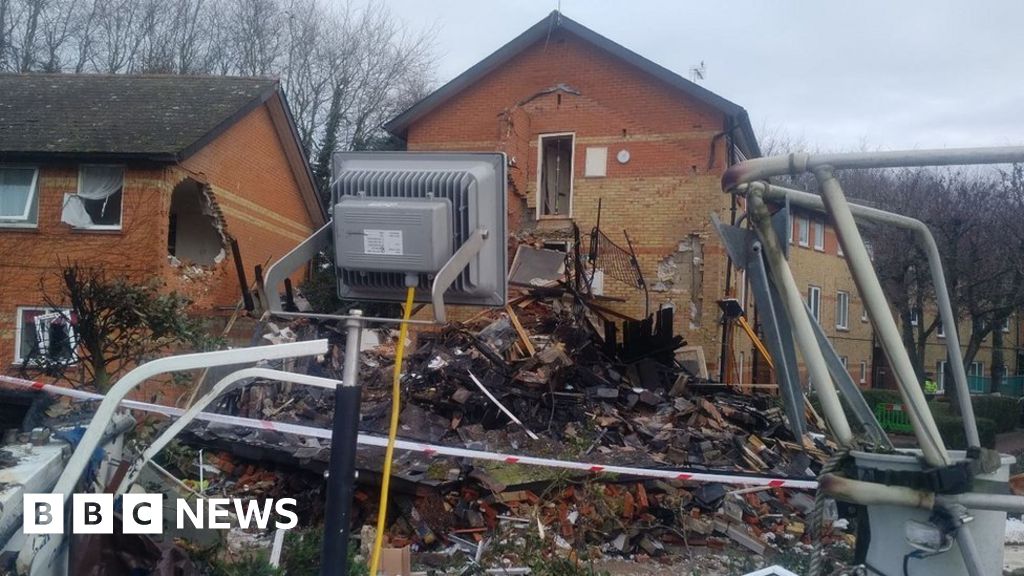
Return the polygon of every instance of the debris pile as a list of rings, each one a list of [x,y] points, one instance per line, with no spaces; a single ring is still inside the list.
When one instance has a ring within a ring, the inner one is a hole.
[[[812,479],[836,447],[818,433],[802,440],[792,436],[777,398],[706,380],[677,353],[686,343],[672,330],[672,310],[662,310],[646,320],[618,322],[599,306],[563,285],[532,287],[505,307],[417,336],[404,373],[400,439],[498,452],[650,468]],[[807,516],[814,504],[813,494],[776,488],[580,474],[503,462],[486,462],[398,451],[394,469],[393,496],[397,502],[388,531],[393,545],[411,544],[427,558],[461,550],[477,562],[486,549],[502,556],[503,565],[521,561],[499,544],[539,537],[533,549],[575,558],[605,555],[655,557],[726,548],[761,555],[773,550],[808,548],[810,540]],[[312,471],[326,468],[330,442],[314,438],[293,438],[270,431],[204,424],[191,429],[198,440],[232,450],[240,443],[260,459],[274,458]],[[331,391],[270,385],[250,388],[234,401],[239,415],[330,427]],[[389,377],[393,343],[363,352],[363,431],[383,434],[390,410]],[[373,518],[383,451],[372,449],[359,451],[360,478],[368,483],[358,494],[359,518]],[[824,541],[852,544],[852,536],[838,531]],[[318,367],[329,375],[334,366]]]

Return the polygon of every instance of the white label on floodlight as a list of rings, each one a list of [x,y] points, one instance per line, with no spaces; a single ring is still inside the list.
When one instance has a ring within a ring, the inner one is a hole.
[[[404,254],[403,249],[403,232],[400,230],[374,230],[366,229],[363,236],[364,240],[364,253],[378,255],[395,255],[400,256]]]

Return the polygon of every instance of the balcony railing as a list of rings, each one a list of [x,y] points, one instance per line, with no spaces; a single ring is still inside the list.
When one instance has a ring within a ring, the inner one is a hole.
[[[969,390],[973,394],[986,394],[994,392],[998,392],[1005,396],[1020,397],[1024,396],[1024,376],[1004,376],[997,390],[992,389],[991,377],[968,375],[967,378]]]

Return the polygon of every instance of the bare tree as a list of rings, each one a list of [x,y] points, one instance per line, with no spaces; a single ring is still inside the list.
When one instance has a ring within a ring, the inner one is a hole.
[[[49,4],[43,14],[42,25],[42,44],[41,53],[38,61],[42,71],[47,72],[59,72],[64,68],[63,63],[67,47],[74,35],[77,27],[81,25],[81,20],[88,17],[83,11],[82,7],[89,5],[71,0],[49,0]]]
[[[881,208],[920,219],[932,230],[940,251],[954,315],[967,325],[969,333],[962,335],[964,365],[973,363],[988,336],[993,338],[992,385],[997,390],[1003,370],[1001,346],[1002,327],[1009,317],[1024,304],[1024,224],[1017,216],[1024,207],[1024,178],[1018,166],[1011,171],[1002,173],[958,169],[938,170],[920,169],[876,174],[873,182],[847,183],[846,188],[851,195],[866,199]],[[901,317],[904,340],[920,376],[924,376],[925,343],[941,326],[936,314],[926,318],[921,313],[934,300],[925,256],[907,232],[883,227],[866,230],[873,243],[875,264],[890,302]],[[942,327],[948,331],[959,327]]]
[[[0,0],[0,70],[62,72],[213,74],[279,77],[284,84],[303,147],[323,181],[334,151],[376,146],[383,141],[382,124],[429,91],[433,68],[433,31],[413,33],[382,4],[333,3],[326,0]]]

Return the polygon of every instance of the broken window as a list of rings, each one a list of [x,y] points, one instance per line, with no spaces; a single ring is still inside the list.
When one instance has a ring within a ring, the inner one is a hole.
[[[15,354],[15,363],[72,363],[75,359],[75,350],[77,346],[77,336],[75,331],[73,313],[68,309],[59,309],[26,307],[18,309]]]
[[[573,177],[573,160],[574,134],[559,134],[561,135],[541,136],[539,142],[540,153],[539,186],[539,216],[571,216],[571,200]]]
[[[37,178],[38,172],[35,168],[27,167],[0,167],[0,226],[34,226],[37,222]]]
[[[92,165],[83,165],[79,167],[78,190],[73,194],[65,194],[61,220],[75,228],[90,229],[121,229],[124,170],[122,166]]]
[[[168,226],[167,246],[169,255],[177,260],[205,266],[213,265],[221,261],[225,254],[224,248],[225,244],[220,220],[200,182],[190,179],[186,179],[175,187],[172,195]]]

